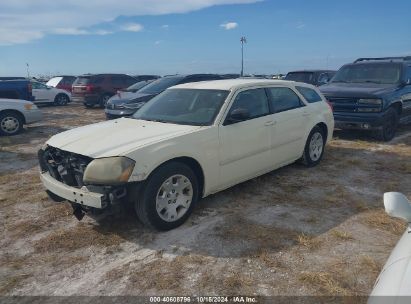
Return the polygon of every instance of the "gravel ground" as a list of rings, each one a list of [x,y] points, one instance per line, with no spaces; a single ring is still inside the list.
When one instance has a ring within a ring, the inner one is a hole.
[[[71,208],[67,203],[55,204],[49,200],[39,180],[36,152],[50,136],[68,129],[104,120],[103,110],[99,109],[84,109],[82,105],[72,104],[64,107],[43,107],[44,121],[30,126],[19,136],[0,139],[0,295],[238,295],[368,295],[381,268],[406,226],[403,222],[389,218],[383,211],[382,196],[385,191],[399,191],[411,197],[411,127],[403,127],[396,139],[389,143],[376,142],[365,133],[336,132],[320,166],[308,169],[301,165],[294,164],[241,184],[200,201],[188,222],[178,229],[161,233],[146,230],[131,213],[123,212],[105,218],[97,222],[87,217],[79,223],[71,214]]]

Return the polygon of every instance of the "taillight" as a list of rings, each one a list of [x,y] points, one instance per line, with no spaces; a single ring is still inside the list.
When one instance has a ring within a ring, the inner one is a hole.
[[[86,91],[88,92],[92,92],[94,90],[94,86],[92,85],[86,85]]]
[[[333,107],[332,103],[328,100],[326,100],[327,103],[330,108],[330,109],[333,113]]]

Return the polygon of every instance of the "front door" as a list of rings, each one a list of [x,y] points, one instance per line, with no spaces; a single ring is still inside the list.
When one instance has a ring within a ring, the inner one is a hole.
[[[267,171],[270,167],[271,145],[272,119],[268,103],[268,99],[264,89],[249,89],[238,92],[229,110],[225,122],[219,127],[220,153],[220,183],[222,189]],[[241,121],[233,122],[228,119],[233,111],[238,109],[245,110],[244,112],[248,113],[248,117]]]

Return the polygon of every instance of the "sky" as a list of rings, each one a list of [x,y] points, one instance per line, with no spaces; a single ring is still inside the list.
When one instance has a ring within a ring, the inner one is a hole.
[[[229,73],[239,73],[241,68],[241,37],[246,36],[247,42],[244,46],[244,72],[251,74],[268,74],[285,73],[291,70],[323,68],[335,69],[360,57],[393,56],[411,55],[411,19],[409,15],[411,8],[411,1],[348,0],[342,1],[318,0],[151,0],[70,0],[59,1],[50,0],[15,0],[0,2],[0,76],[27,76],[27,62],[31,76],[115,72],[136,75],[140,74]]]

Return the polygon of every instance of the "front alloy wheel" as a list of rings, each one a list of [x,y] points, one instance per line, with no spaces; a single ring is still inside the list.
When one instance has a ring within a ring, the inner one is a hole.
[[[190,215],[199,196],[198,189],[198,181],[196,175],[190,167],[183,163],[173,161],[165,164],[156,169],[145,182],[142,186],[139,194],[135,203],[135,209],[138,217],[145,225],[158,230],[169,230],[177,227],[184,223]]]
[[[324,152],[325,144],[325,133],[319,126],[315,126],[311,131],[307,139],[303,154],[302,161],[306,166],[314,166],[318,164],[321,160]]]
[[[17,114],[10,112],[6,112],[1,114],[0,115],[0,135],[13,135],[18,134],[21,130],[23,126],[23,122],[21,118]]]

